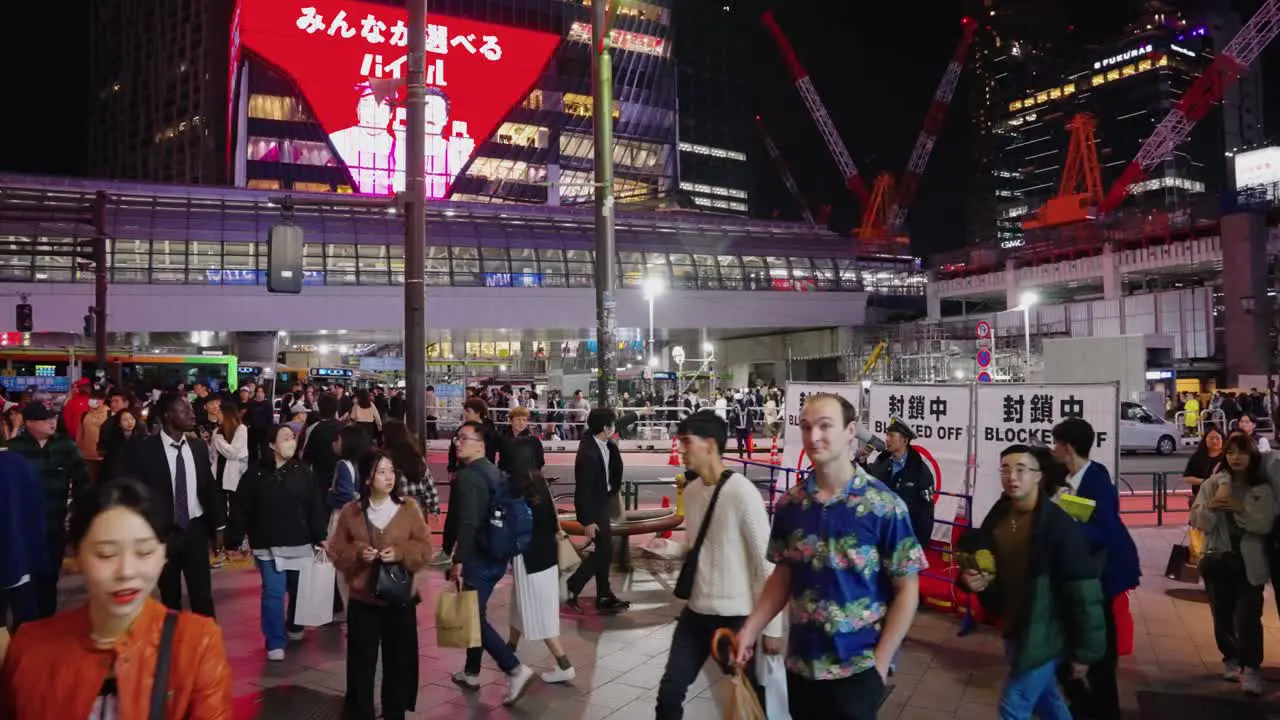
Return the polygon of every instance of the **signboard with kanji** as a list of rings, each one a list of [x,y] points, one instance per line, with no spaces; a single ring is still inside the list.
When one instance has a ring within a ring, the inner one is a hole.
[[[809,469],[813,466],[804,455],[803,440],[799,425],[803,408],[807,398],[815,394],[824,393],[839,395],[845,397],[856,410],[860,410],[861,386],[856,384],[820,383],[803,383],[789,382],[786,387],[786,395],[783,409],[786,417],[786,425],[784,431],[783,467]],[[783,481],[779,474],[779,482]]]
[[[911,446],[919,453],[935,479],[935,519],[954,522],[962,499],[936,493],[965,494],[970,442],[972,435],[970,416],[972,405],[972,388],[968,385],[905,385],[875,384],[871,389],[869,403],[869,422],[871,431],[882,438],[893,417],[904,423],[917,435]],[[950,544],[953,530],[950,525],[934,524],[933,538]]]
[[[999,475],[1000,454],[1006,447],[1016,444],[1041,445],[1052,448],[1052,428],[1064,419],[1075,417],[1089,421],[1095,432],[1095,443],[1090,459],[1105,466],[1115,479],[1119,466],[1119,413],[1120,397],[1118,383],[1097,384],[980,384],[975,387],[976,420],[975,471],[973,484],[974,524],[978,526],[1003,492]]]

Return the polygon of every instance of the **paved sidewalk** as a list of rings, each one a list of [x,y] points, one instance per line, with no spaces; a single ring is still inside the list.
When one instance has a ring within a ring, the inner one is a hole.
[[[569,686],[534,685],[515,710],[502,707],[503,679],[486,656],[482,690],[467,694],[450,683],[450,674],[463,666],[463,652],[435,647],[433,605],[444,582],[439,572],[429,573],[419,619],[422,663],[417,718],[446,720],[470,718],[552,718],[567,720],[635,720],[652,718],[656,693],[680,604],[670,594],[676,568],[670,563],[643,561],[632,577],[615,579],[618,592],[634,602],[631,612],[615,617],[564,615],[564,641],[579,677]],[[1144,584],[1135,594],[1136,653],[1121,662],[1122,703],[1129,717],[1207,720],[1200,698],[1210,701],[1213,712],[1232,714],[1232,720],[1280,716],[1280,707],[1264,699],[1237,706],[1239,687],[1219,680],[1220,659],[1214,647],[1208,611],[1198,587],[1170,582],[1161,577],[1171,544],[1181,539],[1181,528],[1141,528],[1133,531],[1143,556]],[[291,645],[285,663],[267,663],[258,626],[259,580],[255,571],[229,568],[215,572],[215,598],[235,676],[236,720],[256,718],[336,718],[345,686],[345,626],[309,630],[305,640]],[[895,687],[879,715],[885,720],[988,719],[996,717],[996,702],[1005,667],[999,638],[989,629],[958,639],[959,618],[925,611],[914,625],[893,682]],[[723,688],[718,670],[706,668],[690,691],[686,715],[690,720],[719,720]],[[1264,620],[1271,691],[1280,690],[1280,622],[1269,590]],[[521,659],[537,668],[550,669],[551,660],[540,642],[523,645]],[[504,581],[494,596],[490,614],[506,625],[510,582]],[[1153,693],[1177,693],[1169,709],[1159,709]],[[1139,715],[1139,694],[1146,711]]]

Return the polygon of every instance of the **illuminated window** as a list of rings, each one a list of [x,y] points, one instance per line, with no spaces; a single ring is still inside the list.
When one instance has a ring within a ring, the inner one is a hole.
[[[534,89],[523,102],[522,106],[527,109],[536,110],[541,110],[543,107],[543,93],[541,89]]]
[[[1154,67],[1153,62],[1149,59],[1142,59],[1137,65],[1138,72],[1144,72],[1153,68]]]
[[[1041,92],[1037,94],[1036,99],[1037,104],[1042,104],[1048,101],[1048,92]]]
[[[1121,76],[1126,77],[1134,75],[1136,72],[1136,66],[1132,63],[1121,68]]]
[[[721,158],[725,158],[740,161],[747,161],[747,155],[741,152],[720,148],[685,142],[679,142],[679,151]]]
[[[1054,100],[1061,98],[1061,90],[1058,88],[1054,88],[1048,91],[1048,95],[1049,99]]]
[[[612,48],[662,57],[666,56],[667,47],[664,39],[658,37],[623,30],[613,29],[610,33],[610,40]],[[583,22],[574,22],[570,29],[568,36],[570,41],[590,44],[592,37],[592,30],[590,24]]]
[[[281,184],[279,180],[275,179],[249,179],[246,186],[250,189],[269,190],[277,190],[281,188]]]
[[[1164,56],[1161,56],[1158,61],[1157,66],[1160,67],[1166,67],[1169,62],[1168,55]]]
[[[1016,111],[1021,110],[1023,106],[1023,102],[1021,100],[1017,100],[1010,103],[1009,108],[1010,111]]]
[[[1074,94],[1076,91],[1076,87],[1074,83],[1068,83],[1061,88],[1063,96],[1068,96]]]
[[[590,118],[593,114],[593,99],[591,96],[574,93],[565,93],[563,97],[564,112],[567,114],[585,118]],[[620,120],[620,110],[615,106],[613,113],[614,121]]]
[[[628,1],[616,4],[616,14],[624,16],[634,17],[655,22],[663,23],[667,22],[664,9],[654,5],[638,0],[626,0]],[[592,6],[592,0],[580,0],[581,4],[588,7]]]
[[[532,164],[525,162],[486,157],[478,157],[472,163],[468,171],[468,176],[485,180],[500,181],[512,181],[526,183],[545,183],[547,178],[547,171],[545,165]]]
[[[1112,81],[1120,79],[1120,71],[1117,69],[1114,69],[1107,71],[1106,76],[1107,81]]]
[[[496,141],[503,144],[521,146],[530,148],[545,149],[549,146],[549,138],[550,132],[548,128],[539,126],[519,123],[505,122],[498,130],[494,137]]]
[[[312,121],[304,106],[294,98],[290,97],[260,94],[252,94],[249,99],[248,110],[248,117],[253,118],[288,121]]]
[[[327,193],[332,191],[332,187],[328,183],[308,182],[293,182],[293,189],[297,191],[304,192]]]

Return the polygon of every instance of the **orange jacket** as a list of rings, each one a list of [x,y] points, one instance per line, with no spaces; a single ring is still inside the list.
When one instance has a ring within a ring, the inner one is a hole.
[[[146,719],[166,608],[150,598],[128,632],[109,650],[96,649],[90,639],[91,628],[87,605],[24,625],[14,637],[0,671],[0,720],[64,720],[88,718],[113,663],[118,690],[119,716],[122,720]],[[174,634],[164,718],[168,720],[229,720],[231,716],[231,676],[220,629],[212,619],[181,612]]]

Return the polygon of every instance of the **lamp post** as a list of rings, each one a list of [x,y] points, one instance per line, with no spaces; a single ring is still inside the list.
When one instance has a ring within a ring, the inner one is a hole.
[[[1024,317],[1025,366],[1024,373],[1024,382],[1029,381],[1031,362],[1031,345],[1030,312],[1032,306],[1036,305],[1040,300],[1038,293],[1031,291],[1025,291],[1020,295],[1019,304],[1014,310],[1022,310]]]
[[[644,284],[644,297],[648,304],[648,341],[646,351],[648,365],[653,368],[657,367],[655,336],[654,310],[656,297],[664,291],[664,284],[661,278],[655,277],[649,277]]]

